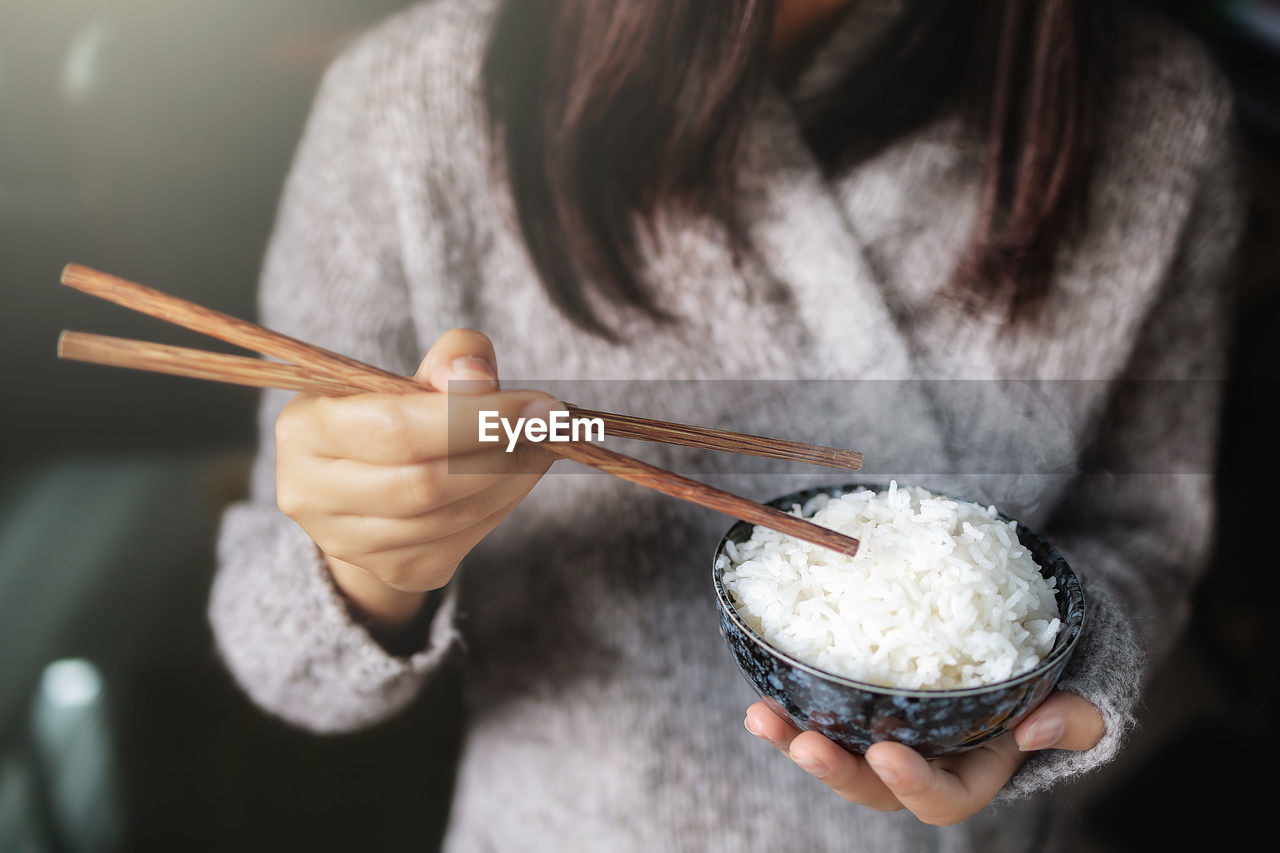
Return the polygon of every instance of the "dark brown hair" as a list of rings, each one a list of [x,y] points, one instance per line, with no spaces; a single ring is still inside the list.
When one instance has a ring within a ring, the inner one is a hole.
[[[484,68],[484,91],[497,149],[502,153],[519,224],[531,257],[551,299],[575,324],[607,337],[613,336],[592,306],[591,288],[600,296],[665,318],[640,275],[638,230],[662,204],[687,204],[719,218],[740,243],[743,239],[733,220],[735,158],[744,124],[767,68],[775,0],[507,0],[496,21]],[[801,106],[807,140],[826,169],[834,171],[866,157],[949,108],[960,109],[986,139],[980,223],[954,275],[954,288],[975,304],[1004,300],[1011,317],[1027,312],[1048,289],[1054,251],[1081,205],[1092,155],[1097,98],[1099,18],[1106,0],[911,0],[889,34],[839,82]]]

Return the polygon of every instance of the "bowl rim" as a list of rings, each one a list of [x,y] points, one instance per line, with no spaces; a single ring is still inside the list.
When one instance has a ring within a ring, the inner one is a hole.
[[[717,543],[712,559],[712,575],[719,609],[744,635],[767,653],[797,668],[830,682],[889,696],[923,699],[952,698],[964,697],[999,691],[1022,682],[1036,680],[1059,664],[1063,658],[1071,654],[1082,636],[1088,619],[1088,603],[1078,576],[1070,565],[1049,541],[1034,530],[1002,513],[997,513],[1000,519],[1015,522],[1019,531],[1024,530],[1040,541],[1052,556],[1056,557],[1075,581],[1081,612],[1079,624],[1065,644],[1058,646],[1034,668],[1000,681],[972,687],[934,689],[893,687],[865,682],[825,670],[800,660],[773,645],[747,624],[738,612],[722,582],[722,571],[717,564],[731,535],[741,526],[754,527],[750,522],[738,521],[729,528]],[[765,503],[775,506],[800,494],[825,492],[833,497],[861,490],[883,491],[889,484],[859,483],[838,483],[829,485],[808,487],[785,494]],[[928,489],[935,496],[973,504],[977,502]]]

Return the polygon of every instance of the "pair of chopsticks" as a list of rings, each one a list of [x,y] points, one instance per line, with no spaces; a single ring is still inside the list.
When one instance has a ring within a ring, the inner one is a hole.
[[[72,288],[286,363],[64,330],[58,341],[59,358],[234,384],[335,396],[369,393],[421,393],[429,391],[416,381],[187,301],[87,267],[74,264],[65,267],[60,281]],[[542,449],[645,487],[753,524],[762,525],[850,556],[856,554],[859,541],[813,523],[588,442],[541,444]],[[566,406],[573,417],[598,417],[604,422],[607,435],[859,470],[863,455],[857,452]]]

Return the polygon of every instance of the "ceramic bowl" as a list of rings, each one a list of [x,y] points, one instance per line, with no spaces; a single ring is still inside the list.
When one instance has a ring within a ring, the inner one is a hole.
[[[1028,548],[1045,577],[1056,577],[1057,601],[1062,626],[1052,650],[1036,668],[1006,680],[973,688],[936,690],[898,689],[868,684],[821,670],[798,660],[771,645],[742,619],[722,582],[720,565],[726,542],[739,543],[749,539],[753,525],[742,521],[730,528],[717,547],[711,566],[723,635],[739,669],[769,707],[802,730],[817,731],[854,753],[861,754],[874,742],[892,740],[907,744],[929,758],[967,751],[1013,728],[1050,693],[1062,674],[1081,634],[1086,605],[1079,581],[1062,556],[1042,537],[1019,524],[1016,529],[1022,546]],[[834,497],[861,489],[884,490],[886,486],[874,484],[848,484],[797,491],[770,501],[770,505],[787,511],[823,493]]]

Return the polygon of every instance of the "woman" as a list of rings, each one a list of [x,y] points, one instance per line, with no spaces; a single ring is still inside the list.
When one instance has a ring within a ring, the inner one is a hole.
[[[447,390],[451,379],[477,380],[450,397],[512,417],[547,412],[549,395],[498,389],[497,354],[524,378],[630,380],[618,406],[657,415],[673,380],[754,380],[758,405],[729,409],[699,396],[670,417],[783,436],[779,409],[796,407],[866,454],[877,472],[991,503],[1049,535],[1082,577],[1092,606],[1086,635],[1058,691],[1010,735],[960,758],[928,762],[900,744],[881,743],[859,759],[751,704],[745,726],[831,790],[749,741],[736,722],[753,697],[726,657],[701,563],[726,520],[603,477],[546,476],[547,458],[446,441],[447,395],[266,398],[252,500],[227,512],[210,612],[224,658],[250,696],[270,712],[317,732],[369,726],[403,708],[450,653],[463,654],[468,725],[448,837],[448,849],[1027,849],[1051,838],[1043,791],[1112,758],[1132,723],[1139,683],[1176,635],[1213,528],[1207,462],[1185,452],[1215,445],[1215,393],[1192,400],[1172,380],[1222,377],[1228,267],[1239,226],[1226,89],[1194,44],[1158,20],[1096,0],[965,4],[871,0],[656,0],[619,4],[572,0],[434,0],[397,15],[353,45],[327,74],[289,180],[263,275],[262,318],[268,325]],[[816,478],[730,477],[737,461],[703,453],[698,476],[765,499]],[[846,386],[876,396],[817,395],[802,380],[913,380]],[[1042,406],[1043,385],[949,379],[1070,381],[1057,407]],[[472,453],[481,473],[450,475],[446,453]]]

